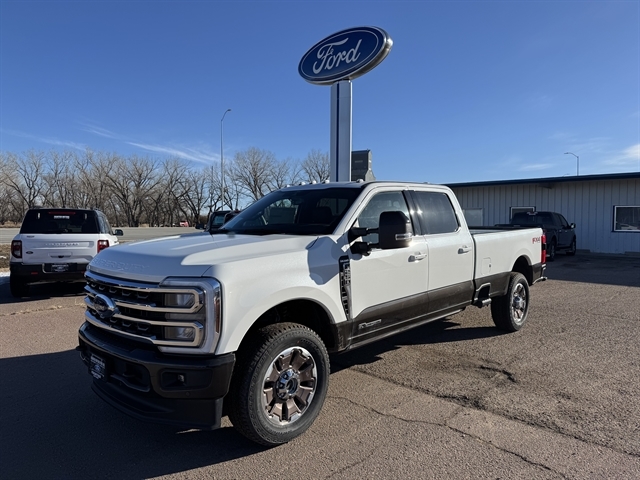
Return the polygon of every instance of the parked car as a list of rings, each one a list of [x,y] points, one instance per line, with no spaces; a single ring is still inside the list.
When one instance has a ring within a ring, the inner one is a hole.
[[[304,432],[314,421],[323,406],[330,380],[328,354],[343,352],[415,326],[453,315],[471,306],[490,306],[494,324],[503,331],[516,332],[526,323],[530,306],[529,286],[545,278],[545,241],[540,228],[469,230],[455,195],[448,187],[419,183],[373,182],[343,182],[289,187],[270,193],[241,212],[210,235],[184,235],[108,248],[92,261],[87,271],[85,323],[80,327],[78,351],[93,380],[93,390],[106,402],[138,419],[168,423],[185,428],[218,429],[224,409],[233,424],[245,437],[267,446],[286,443]]]
[[[224,223],[237,214],[237,211],[225,210],[219,210],[212,213],[209,218],[206,224],[197,224],[195,228],[198,229],[202,229],[206,231],[212,232],[219,229]]]
[[[59,208],[37,208],[28,210],[23,220],[19,234],[12,239],[10,265],[10,290],[14,297],[28,297],[30,284],[47,282],[75,280],[83,281],[86,267],[97,254],[106,248],[119,243],[118,236],[124,235],[121,229],[112,230],[106,216],[99,210]]]
[[[565,251],[567,255],[575,255],[576,251],[576,242],[575,223],[569,223],[561,213],[545,211],[538,212],[522,212],[516,213],[510,221],[510,225],[515,226],[537,226],[541,228],[546,236],[547,246],[547,260],[554,261],[557,251]]]

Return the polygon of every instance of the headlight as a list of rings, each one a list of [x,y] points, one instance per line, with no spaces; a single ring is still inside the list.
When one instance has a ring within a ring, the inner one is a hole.
[[[169,293],[165,295],[165,306],[178,307],[183,307],[187,308],[193,306],[195,302],[195,296],[191,293]]]
[[[221,331],[221,284],[213,278],[167,278],[160,284],[160,288],[168,290],[164,295],[163,299],[165,308],[172,311],[165,313],[165,319],[173,324],[164,327],[164,336],[167,341],[191,343],[196,339],[200,338],[198,350],[211,353],[215,350]],[[160,350],[169,353],[191,353],[194,351],[188,347],[170,346],[160,346]],[[179,322],[185,322],[184,326],[175,324]]]
[[[194,340],[196,336],[196,332],[195,328],[191,327],[165,327],[164,332],[166,340],[173,340],[190,342]]]

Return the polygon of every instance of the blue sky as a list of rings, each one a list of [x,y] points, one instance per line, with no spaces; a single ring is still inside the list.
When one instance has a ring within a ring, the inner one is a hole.
[[[330,87],[308,84],[296,72],[300,59],[311,46],[334,32],[350,27],[371,25],[386,29],[394,43],[390,54],[376,69],[353,81],[353,149],[371,149],[376,178],[447,183],[576,175],[576,159],[568,151],[580,156],[580,175],[640,171],[640,2],[634,1],[242,1],[0,1],[0,151],[19,153],[29,150],[86,149],[160,158],[174,155],[205,167],[220,160],[220,120],[227,107],[232,109],[224,119],[224,159],[252,146],[271,151],[280,159],[303,159],[311,149],[329,150]]]

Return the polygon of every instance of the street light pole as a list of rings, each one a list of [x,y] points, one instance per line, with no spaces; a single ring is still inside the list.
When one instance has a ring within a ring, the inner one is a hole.
[[[222,193],[221,202],[222,205],[220,209],[224,210],[224,206],[225,184],[224,161],[223,150],[223,122],[225,117],[227,113],[231,111],[231,109],[227,109],[224,113],[221,119],[221,137],[220,141],[221,145],[221,195]]]
[[[565,152],[565,154],[570,154],[576,157],[577,163],[577,176],[579,176],[579,156],[571,152]]]

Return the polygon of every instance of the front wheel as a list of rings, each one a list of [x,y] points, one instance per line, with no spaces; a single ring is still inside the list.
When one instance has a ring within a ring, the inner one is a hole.
[[[574,237],[568,251],[567,250],[566,255],[570,256],[574,256],[576,253],[576,238]]]
[[[288,442],[306,431],[316,419],[322,407],[327,393],[330,367],[328,353],[322,341],[315,332],[301,325],[293,323],[281,323],[267,326],[257,331],[238,353],[238,360],[235,368],[227,401],[230,420],[236,429],[250,440],[270,447]]]
[[[521,273],[511,272],[509,284],[506,295],[493,299],[491,306],[492,317],[495,324],[498,328],[507,332],[515,332],[521,329],[527,319],[529,306],[529,287],[526,279]]]

